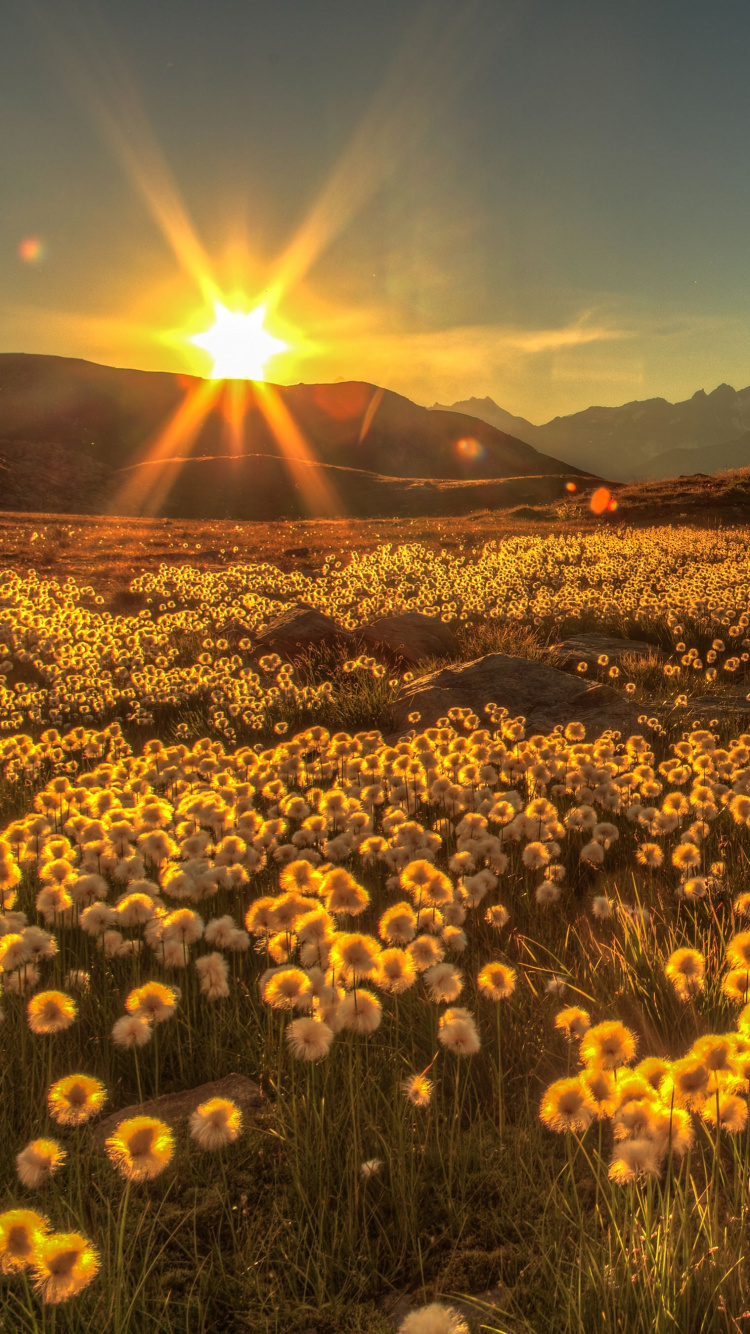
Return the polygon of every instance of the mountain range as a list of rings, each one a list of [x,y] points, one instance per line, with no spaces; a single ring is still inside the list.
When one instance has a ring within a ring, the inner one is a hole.
[[[66,513],[157,514],[173,517],[269,519],[317,514],[342,515],[455,514],[519,503],[546,503],[566,495],[566,482],[588,476],[491,424],[451,410],[432,411],[388,390],[360,382],[274,386],[245,381],[211,381],[168,373],[113,368],[75,359],[27,354],[0,354],[0,509]]]
[[[594,406],[567,416],[559,416],[542,425],[536,425],[503,409],[490,398],[472,398],[452,404],[448,410],[477,417],[575,466],[622,482],[645,478],[665,478],[750,465],[750,386],[738,391],[725,383],[708,393],[701,389],[690,398],[673,404],[662,398],[632,401],[615,408]],[[445,411],[445,407],[436,403],[434,410]]]

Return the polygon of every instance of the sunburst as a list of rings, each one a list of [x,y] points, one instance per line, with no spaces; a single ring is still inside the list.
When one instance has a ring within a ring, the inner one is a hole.
[[[259,306],[248,313],[232,311],[218,302],[215,306],[215,322],[208,330],[191,338],[191,342],[209,353],[213,358],[212,379],[243,379],[261,381],[265,379],[265,368],[272,358],[288,348],[288,344],[265,329],[266,306]]]

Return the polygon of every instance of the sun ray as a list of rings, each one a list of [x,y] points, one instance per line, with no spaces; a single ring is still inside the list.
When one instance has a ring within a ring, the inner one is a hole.
[[[215,404],[222,386],[220,381],[198,380],[192,384],[184,398],[153,441],[147,446],[142,458],[120,471],[125,475],[121,486],[113,496],[108,507],[111,514],[139,514],[152,516],[159,514],[179,472],[191,455],[191,449],[207,416]]]
[[[299,489],[309,514],[313,517],[330,517],[344,512],[335,488],[330,478],[323,470],[304,434],[284,402],[276,386],[265,382],[257,382],[254,387],[256,400],[281,450],[281,454],[296,485]]]
[[[36,16],[46,37],[55,71],[63,77],[68,89],[87,112],[95,128],[152,216],[182,269],[193,280],[207,303],[212,304],[220,295],[208,256],[197,235],[175,179],[152,130],[132,78],[98,15],[92,10],[87,10],[85,17],[70,5],[59,5],[64,14],[64,30],[58,15],[53,21],[50,10]]]

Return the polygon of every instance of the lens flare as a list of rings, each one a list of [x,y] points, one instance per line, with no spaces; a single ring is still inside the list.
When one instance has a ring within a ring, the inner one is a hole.
[[[592,493],[590,500],[590,509],[597,516],[602,514],[606,511],[611,508],[612,497],[610,491],[605,487],[600,487]]]
[[[265,330],[266,307],[261,305],[248,313],[232,311],[220,303],[215,303],[215,321],[212,327],[203,333],[193,336],[190,340],[193,344],[207,351],[213,358],[212,379],[245,379],[263,381],[266,364],[275,355],[287,349],[288,345]]]
[[[45,247],[43,241],[38,236],[29,236],[22,239],[18,244],[17,253],[20,260],[27,264],[36,264],[42,261],[45,256]]]
[[[486,451],[481,442],[472,437],[465,437],[458,441],[456,447],[458,453],[461,458],[470,462],[478,461],[484,457]]]
[[[575,482],[571,481],[566,483],[566,491],[573,493],[577,491],[577,486]]]

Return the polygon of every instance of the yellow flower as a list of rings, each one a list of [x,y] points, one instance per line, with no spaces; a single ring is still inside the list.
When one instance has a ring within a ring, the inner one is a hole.
[[[698,1056],[688,1056],[673,1063],[669,1072],[662,1080],[659,1087],[659,1096],[666,1106],[672,1105],[694,1111],[700,1110],[705,1099],[709,1083],[710,1073],[705,1063]]]
[[[548,1087],[543,1097],[540,1109],[540,1118],[547,1127],[556,1132],[570,1131],[582,1134],[592,1122],[595,1111],[595,1105],[590,1090],[580,1077],[572,1077],[558,1080]]]
[[[480,1048],[480,1042],[474,1018],[465,1008],[454,1007],[446,1010],[439,1020],[438,1039],[442,1046],[459,1056],[468,1056],[476,1054]]]
[[[76,1295],[92,1281],[100,1266],[98,1254],[91,1244],[78,1233],[55,1233],[40,1238],[34,1249],[32,1268],[35,1286],[45,1304],[58,1304]]]
[[[402,1090],[407,1099],[415,1106],[422,1108],[429,1105],[434,1091],[434,1083],[423,1074],[418,1074],[409,1077],[402,1082]]]
[[[380,955],[377,974],[373,980],[380,989],[396,994],[401,994],[416,982],[417,970],[410,954],[405,950],[393,947],[382,951]]]
[[[589,1068],[582,1071],[580,1077],[581,1082],[591,1098],[596,1116],[601,1119],[612,1115],[618,1100],[618,1092],[613,1073],[599,1068]]]
[[[479,972],[477,980],[479,991],[493,1001],[498,1001],[509,998],[515,990],[516,982],[516,971],[511,967],[498,962],[490,962]]]
[[[736,934],[728,943],[726,947],[726,959],[729,964],[738,968],[743,967],[750,971],[750,930]]]
[[[590,1027],[590,1017],[585,1010],[575,1007],[569,1007],[559,1011],[555,1018],[555,1027],[562,1032],[568,1041],[581,1040]]]
[[[657,1092],[663,1079],[668,1074],[671,1068],[671,1064],[667,1059],[656,1057],[648,1057],[641,1061],[635,1068],[633,1073],[640,1076]]]
[[[157,1118],[146,1116],[138,1116],[122,1121],[113,1134],[105,1142],[105,1148],[111,1162],[125,1178],[135,1181],[141,1181],[155,1177],[161,1173],[171,1160],[174,1150],[174,1136],[169,1126]]]
[[[309,976],[301,969],[293,967],[279,969],[271,974],[263,987],[262,995],[265,1002],[276,1009],[310,1008],[312,996],[312,987]]]
[[[595,1065],[607,1070],[614,1069],[632,1060],[635,1054],[636,1046],[635,1035],[618,1020],[601,1023],[589,1029],[582,1041],[580,1049],[581,1060],[587,1065]]]
[[[19,1272],[29,1266],[36,1247],[49,1230],[49,1224],[46,1218],[30,1210],[22,1209],[14,1209],[0,1214],[0,1272],[7,1273]]]
[[[307,1061],[314,1061],[324,1058],[328,1054],[334,1035],[329,1025],[319,1018],[310,1016],[302,1016],[290,1022],[285,1031],[285,1036],[295,1058]]]
[[[65,993],[57,991],[45,991],[35,994],[28,1003],[27,1010],[29,1027],[36,1035],[54,1034],[65,1030],[71,1026],[77,1015],[76,1001]]]
[[[125,999],[125,1007],[128,1012],[151,1023],[160,1023],[171,1017],[175,1013],[177,1004],[177,993],[174,988],[155,981],[151,981],[132,990]]]
[[[748,1110],[746,1101],[741,1097],[731,1093],[719,1091],[716,1097],[710,1096],[705,1100],[700,1113],[703,1119],[712,1126],[716,1126],[718,1121],[719,1127],[732,1134],[742,1133],[747,1123]]]
[[[746,1004],[750,998],[750,970],[747,966],[729,970],[722,982],[722,991],[730,1000]]]
[[[666,975],[673,985],[678,996],[681,1000],[686,1001],[703,989],[705,974],[705,961],[702,955],[696,950],[689,948],[683,948],[673,952],[666,961],[665,968]]]
[[[60,1125],[73,1126],[85,1123],[98,1113],[106,1101],[108,1096],[106,1088],[98,1079],[84,1075],[69,1075],[55,1082],[48,1091],[47,1098],[50,1114]]]

